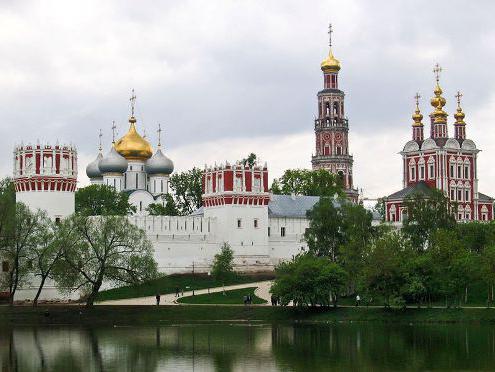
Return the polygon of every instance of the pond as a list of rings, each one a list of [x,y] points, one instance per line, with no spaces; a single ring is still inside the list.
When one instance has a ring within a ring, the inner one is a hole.
[[[495,325],[438,324],[416,325],[404,325],[376,323],[357,323],[276,325],[252,324],[192,324],[166,325],[158,327],[45,327],[17,327],[0,329],[0,371],[149,371],[274,371],[423,370],[493,370],[495,366]]]

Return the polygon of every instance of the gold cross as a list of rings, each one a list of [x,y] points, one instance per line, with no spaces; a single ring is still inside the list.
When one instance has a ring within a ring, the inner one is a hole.
[[[329,45],[331,48],[332,44],[332,35],[333,31],[332,29],[332,25],[330,22],[329,27],[329,32],[328,30],[329,38]]]
[[[455,96],[457,98],[457,102],[459,108],[460,106],[460,101],[463,96],[463,95],[459,90]]]
[[[442,72],[442,69],[438,63],[437,62],[433,70],[434,74],[435,74],[437,83],[439,82],[440,73]]]
[[[99,150],[101,153],[102,149],[102,129],[99,129]]]
[[[131,105],[131,116],[133,116],[134,118],[135,104],[136,98],[134,89],[132,89],[132,94],[130,99]]]
[[[417,108],[418,106],[419,108],[419,100],[421,97],[419,93],[417,92],[415,96],[414,96]]]
[[[115,143],[115,138],[116,130],[115,132],[116,128],[115,121],[112,121],[112,142]]]

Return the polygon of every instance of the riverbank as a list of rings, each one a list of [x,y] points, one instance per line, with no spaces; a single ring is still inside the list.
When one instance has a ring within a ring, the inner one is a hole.
[[[162,306],[158,307],[144,306],[96,306],[91,308],[57,305],[59,306],[42,306],[35,308],[24,306],[12,307],[4,306],[0,307],[0,325],[39,325],[48,324],[71,325],[114,325],[118,326],[135,325],[150,325],[175,323],[208,322],[340,322],[360,321],[402,323],[461,322],[495,322],[495,309],[472,308],[450,309],[441,308],[421,309],[412,308],[402,309],[393,309],[356,307],[301,309],[289,307],[212,305]]]

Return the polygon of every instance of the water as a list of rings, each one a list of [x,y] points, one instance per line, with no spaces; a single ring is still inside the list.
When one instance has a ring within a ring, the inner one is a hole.
[[[495,325],[463,325],[459,324],[417,325],[390,325],[375,323],[345,323],[328,325],[271,325],[267,324],[251,325],[228,324],[190,325],[170,325],[158,327],[104,327],[92,328],[70,327],[19,327],[0,329],[0,371],[67,371],[71,372],[86,371],[320,371],[334,370],[339,371],[364,370],[368,371],[401,370],[495,370]]]

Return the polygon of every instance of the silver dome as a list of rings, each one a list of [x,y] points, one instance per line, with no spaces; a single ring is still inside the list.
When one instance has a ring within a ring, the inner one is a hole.
[[[164,174],[168,175],[172,173],[174,169],[174,165],[171,159],[162,153],[160,147],[156,152],[151,158],[147,160],[145,166],[145,170],[148,174],[152,175],[157,174]]]
[[[98,165],[99,169],[102,174],[109,173],[123,173],[127,170],[128,164],[127,160],[118,153],[112,145],[110,152],[101,159]]]
[[[86,173],[88,177],[88,178],[92,179],[97,178],[101,178],[102,174],[98,166],[100,161],[103,157],[101,153],[99,153],[97,157],[93,162],[89,163],[87,167],[86,168]]]

